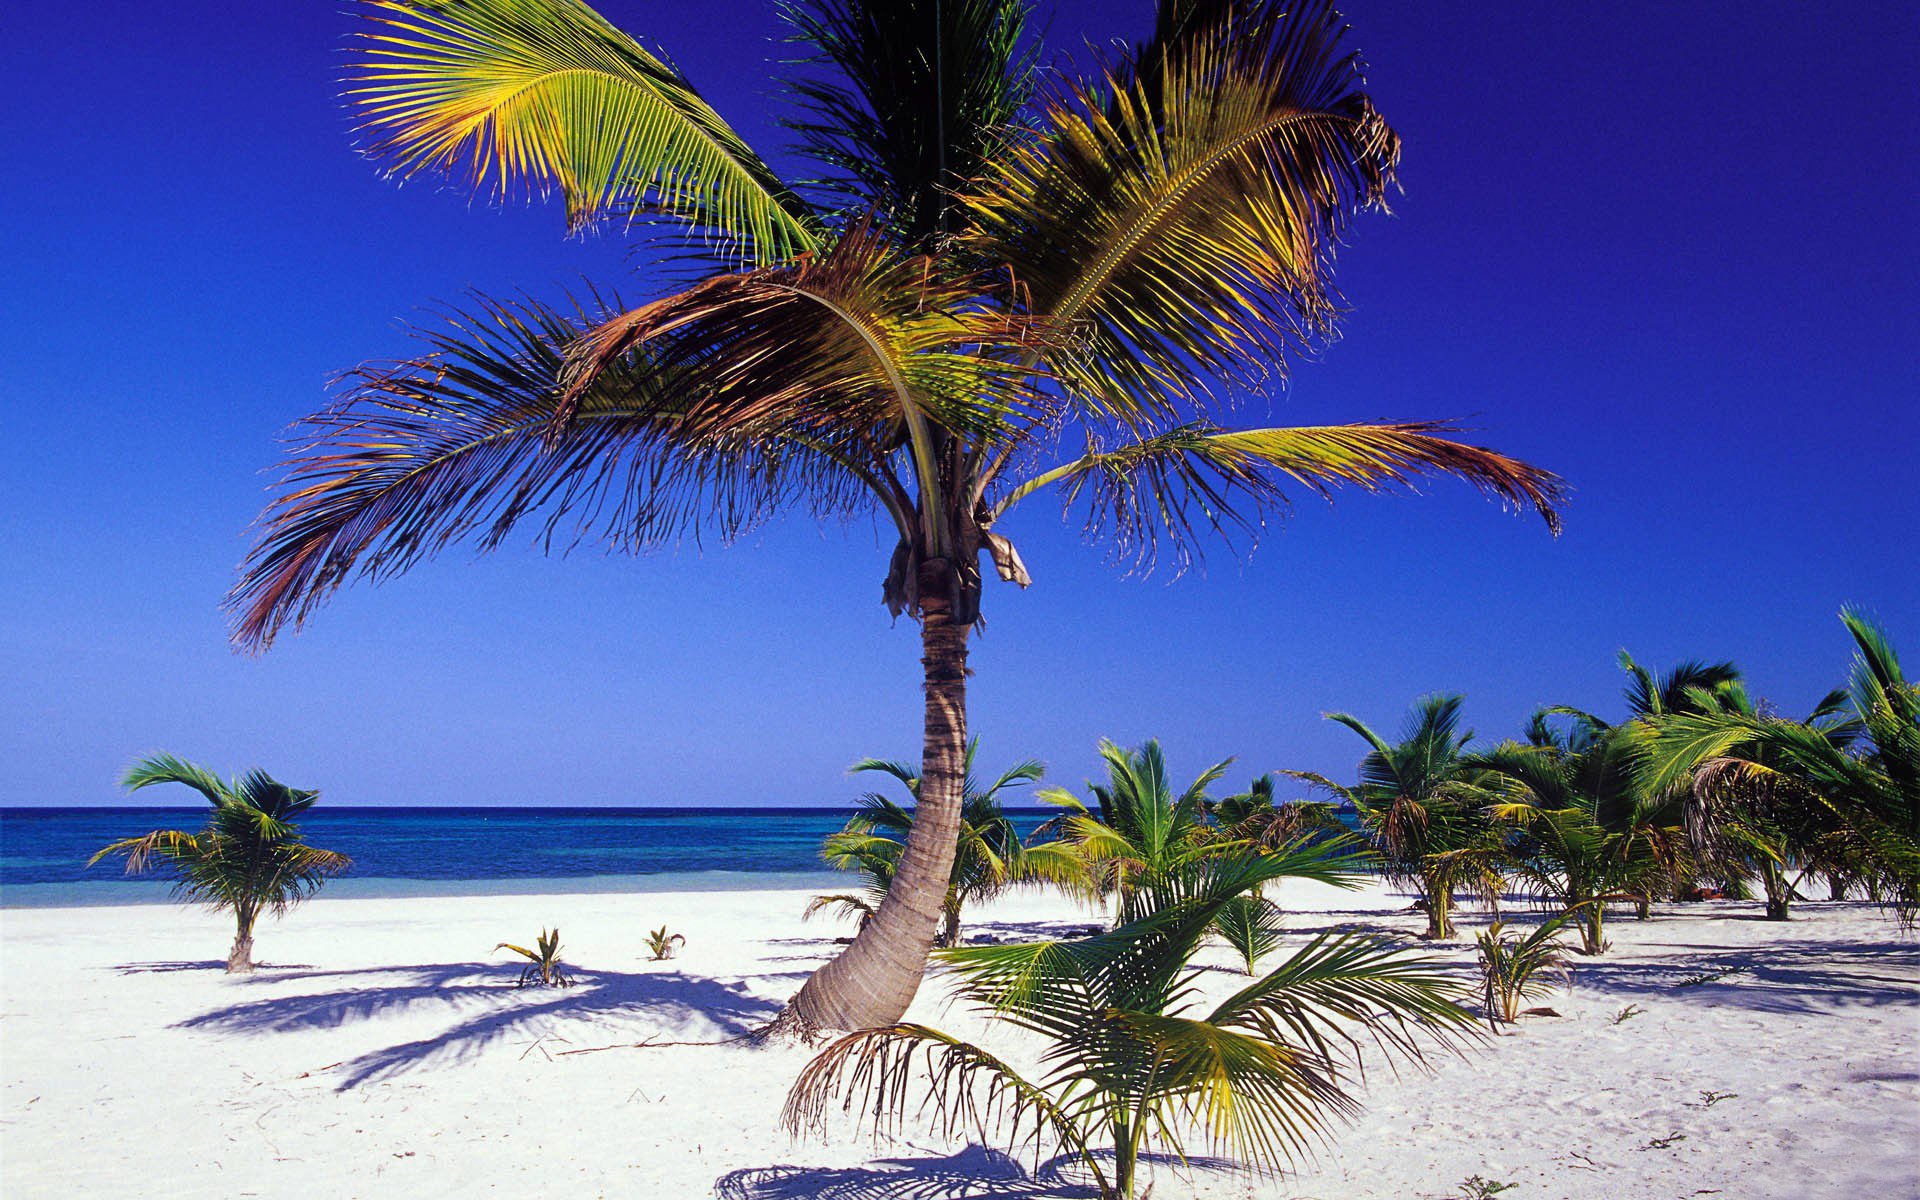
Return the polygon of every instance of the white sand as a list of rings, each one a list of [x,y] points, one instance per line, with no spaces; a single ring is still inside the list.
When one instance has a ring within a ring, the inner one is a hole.
[[[172,906],[0,910],[0,1193],[11,1199],[84,1196],[366,1197],[495,1194],[529,1197],[1016,1197],[1081,1194],[1029,1176],[1032,1165],[917,1133],[881,1146],[846,1126],[829,1144],[793,1142],[775,1126],[785,1089],[807,1056],[801,1048],[685,1047],[559,1053],[645,1039],[723,1038],[768,1018],[846,929],[798,921],[804,893],[764,892],[318,900],[260,933],[258,975],[230,980],[219,968],[231,930],[218,915]],[[1276,1179],[1160,1167],[1155,1197],[1458,1197],[1468,1176],[1513,1183],[1510,1200],[1690,1197],[1900,1200],[1920,1193],[1920,944],[1864,904],[1809,904],[1785,927],[1757,920],[1758,905],[1710,904],[1665,909],[1654,922],[1616,921],[1607,958],[1580,961],[1575,991],[1549,1000],[1561,1018],[1539,1018],[1428,1075],[1370,1075],[1366,1114],[1302,1173]],[[1420,926],[1398,895],[1335,892],[1290,884],[1282,892],[1298,941],[1327,924],[1362,924],[1410,934]],[[510,955],[487,953],[498,940],[530,941],[539,925],[557,923],[582,984],[568,991],[513,990]],[[968,931],[1015,932],[1078,919],[1061,899],[1023,895],[976,913]],[[937,978],[924,988],[913,1017],[981,1037],[981,1022],[944,1004]],[[689,938],[680,960],[644,962],[643,932],[664,922]],[[1449,958],[1466,970],[1476,913]],[[1732,968],[1724,980],[1682,988],[1682,979]],[[1208,974],[1209,990],[1237,985],[1225,972]],[[1612,1023],[1627,1004],[1642,1015]]]

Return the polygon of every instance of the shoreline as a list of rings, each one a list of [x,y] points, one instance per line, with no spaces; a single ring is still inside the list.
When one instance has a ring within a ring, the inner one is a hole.
[[[848,882],[845,873],[824,868],[816,872],[693,871],[618,875],[558,876],[515,876],[475,879],[347,876],[330,881],[320,893],[302,903],[301,909],[332,901],[431,898],[473,898],[499,896],[551,896],[644,893],[760,892],[810,889],[831,890]],[[172,884],[162,879],[117,878],[87,881],[22,883],[0,886],[0,911],[24,910],[173,907]]]

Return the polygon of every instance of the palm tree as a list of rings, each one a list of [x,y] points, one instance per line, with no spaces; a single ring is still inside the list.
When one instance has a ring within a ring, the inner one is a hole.
[[[127,770],[120,785],[131,791],[163,783],[180,783],[198,790],[213,807],[207,825],[198,835],[170,829],[114,841],[91,857],[89,867],[111,855],[124,855],[128,875],[162,867],[176,875],[176,893],[183,899],[234,913],[237,929],[227,962],[228,973],[252,972],[253,929],[263,910],[277,916],[318,890],[327,879],[350,868],[351,860],[342,854],[307,846],[293,821],[314,805],[319,792],[292,788],[257,770],[225,783],[207,769],[163,753],[140,761]]]
[[[1851,858],[1861,875],[1909,922],[1920,907],[1920,687],[1906,679],[1886,633],[1856,609],[1842,609],[1841,618],[1857,650],[1848,688],[1825,698],[1805,721],[1790,721],[1767,713],[1739,688],[1696,693],[1699,711],[1671,715],[1643,729],[1636,741],[1656,786],[1686,785],[1694,802],[1688,813],[1690,829],[1711,853],[1739,855],[1760,873],[1767,888],[1769,917],[1787,919],[1791,896],[1785,866],[1795,854],[1820,862]]]
[[[1057,879],[1072,872],[1076,866],[1054,846],[1025,847],[999,796],[1006,789],[1038,781],[1045,765],[1030,759],[1015,763],[983,789],[972,774],[978,739],[969,739],[961,823],[937,945],[957,946],[963,909],[969,903],[989,899],[1016,883]],[[905,807],[879,793],[867,793],[846,828],[827,837],[822,856],[837,869],[860,872],[867,879],[864,892],[817,896],[807,905],[806,916],[830,907],[858,916],[863,927],[873,918],[894,880],[918,811],[919,775],[910,765],[894,760],[864,759],[849,769],[854,772],[878,772],[900,781],[913,803]]]
[[[1477,785],[1463,754],[1474,733],[1460,730],[1463,696],[1436,694],[1419,699],[1407,718],[1399,742],[1391,744],[1357,717],[1341,712],[1327,717],[1359,734],[1371,748],[1360,764],[1358,785],[1350,789],[1309,771],[1289,773],[1347,799],[1355,807],[1364,832],[1390,879],[1416,889],[1428,915],[1427,939],[1446,940],[1455,935],[1450,915],[1456,893],[1467,889],[1495,902],[1501,882],[1497,867],[1499,850],[1486,808],[1494,799]]]
[[[1332,1117],[1350,1116],[1360,1106],[1347,1087],[1364,1040],[1417,1061],[1427,1041],[1456,1042],[1472,1019],[1457,1003],[1462,988],[1435,964],[1367,934],[1333,932],[1318,936],[1274,970],[1214,1006],[1201,1005],[1192,957],[1227,906],[1267,883],[1294,876],[1350,887],[1358,882],[1353,863],[1297,846],[1288,854],[1241,853],[1199,861],[1143,885],[1130,922],[1088,939],[940,951],[963,1000],[1043,1039],[1038,1075],[1025,1074],[990,1050],[923,1025],[900,1023],[853,1033],[829,1045],[803,1072],[789,1092],[784,1119],[794,1132],[821,1127],[836,1109],[864,1116],[883,1129],[895,1128],[911,1108],[929,1112],[945,1132],[995,1125],[1015,1142],[1029,1140],[1079,1160],[1106,1200],[1132,1200],[1142,1155],[1158,1145],[1185,1159],[1187,1130],[1259,1169],[1274,1169],[1311,1148]],[[917,1069],[927,1076],[927,1100],[909,1084]]]
[[[551,539],[634,550],[689,535],[730,539],[785,511],[880,521],[897,536],[881,599],[920,624],[925,694],[920,811],[887,901],[846,952],[810,979],[788,1012],[798,1026],[856,1027],[894,1020],[916,992],[937,923],[961,819],[969,632],[980,619],[983,553],[1001,579],[1025,586],[1030,575],[1007,531],[1020,503],[1048,491],[1126,561],[1148,566],[1163,542],[1183,566],[1209,533],[1251,535],[1297,491],[1386,490],[1432,475],[1456,477],[1554,522],[1560,482],[1548,472],[1455,439],[1435,421],[1238,430],[1221,423],[1220,390],[1271,383],[1334,328],[1331,250],[1357,210],[1381,204],[1394,179],[1400,143],[1369,101],[1329,0],[1162,0],[1151,37],[1083,74],[1041,71],[1024,35],[1025,0],[797,0],[785,8],[816,56],[797,80],[802,145],[830,176],[821,186],[785,183],[666,62],[577,0],[364,0],[365,26],[348,91],[373,156],[399,175],[444,174],[495,195],[558,190],[571,226],[642,222],[684,236],[677,248],[710,271],[691,286],[635,307],[600,291],[561,305],[481,299],[428,332],[413,359],[351,372],[339,402],[310,419],[230,600],[238,644],[259,652],[349,580],[390,578],[459,540],[490,550],[527,522]]]
[[[1265,849],[1274,849],[1309,837],[1330,838],[1348,834],[1348,828],[1340,819],[1337,806],[1329,802],[1298,799],[1278,802],[1276,776],[1270,772],[1253,779],[1248,791],[1224,797],[1210,805],[1209,814],[1221,835]]]
[[[1086,785],[1095,800],[1092,807],[1065,789],[1045,789],[1037,797],[1067,811],[1035,830],[1035,841],[1050,837],[1065,848],[1084,866],[1094,893],[1117,898],[1117,924],[1132,920],[1139,897],[1159,881],[1170,878],[1197,861],[1241,849],[1246,843],[1221,840],[1207,823],[1207,787],[1224,775],[1231,759],[1207,768],[1177,795],[1173,792],[1160,743],[1151,739],[1133,751],[1103,739],[1098,748],[1108,772],[1107,783]]]
[[[1625,745],[1607,729],[1576,726],[1572,737],[1546,736],[1543,721],[1536,716],[1533,744],[1507,743],[1465,759],[1469,769],[1483,773],[1483,782],[1507,797],[1489,811],[1495,820],[1508,826],[1504,854],[1536,896],[1579,924],[1584,954],[1599,955],[1608,947],[1603,933],[1607,903],[1641,899],[1663,866],[1654,838],[1639,828],[1615,829],[1608,822],[1633,811],[1631,761]]]

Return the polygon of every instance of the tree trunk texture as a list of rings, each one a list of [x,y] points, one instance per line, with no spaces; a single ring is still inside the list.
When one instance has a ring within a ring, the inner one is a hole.
[[[1450,912],[1452,897],[1450,889],[1439,889],[1429,886],[1427,890],[1428,919],[1427,940],[1450,941],[1455,933],[1450,917]]]
[[[252,954],[253,939],[251,932],[252,921],[242,919],[230,951],[226,969],[228,974],[249,973],[255,969]]]
[[[1770,920],[1785,921],[1789,919],[1789,905],[1792,893],[1783,872],[1769,864],[1763,871],[1763,880],[1766,899],[1766,917]]]
[[[788,1027],[806,1037],[824,1030],[854,1030],[890,1024],[901,1019],[922,981],[928,956],[941,923],[958,837],[963,798],[966,731],[965,693],[968,625],[954,623],[943,564],[923,566],[920,591],[925,704],[922,773],[914,820],[896,874],[878,910],[845,950],[809,978],[773,1028]]]

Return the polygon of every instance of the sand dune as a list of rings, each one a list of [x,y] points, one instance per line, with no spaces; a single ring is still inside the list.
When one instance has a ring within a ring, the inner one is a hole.
[[[709,1042],[742,1034],[771,1016],[846,929],[798,920],[805,893],[747,892],[319,900],[260,934],[258,975],[230,980],[220,970],[229,932],[221,917],[173,906],[1,910],[0,1184],[5,1196],[438,1196],[846,1198],[1077,1196],[1071,1170],[917,1132],[879,1145],[848,1125],[828,1143],[794,1141],[777,1129],[777,1111],[806,1050],[738,1044],[601,1049],[641,1041]],[[1920,1197],[1920,943],[1865,904],[1810,904],[1786,927],[1757,920],[1758,905],[1706,904],[1662,909],[1656,921],[1614,923],[1612,955],[1578,962],[1575,989],[1549,1001],[1555,1011],[1425,1074],[1370,1074],[1365,1114],[1296,1174],[1253,1179],[1219,1164],[1156,1168],[1156,1197],[1403,1198],[1460,1196],[1469,1177],[1515,1184],[1510,1199]],[[1400,895],[1289,884],[1280,894],[1298,939],[1329,925],[1362,925],[1411,935],[1421,924]],[[488,948],[557,923],[581,985],[565,991],[514,990],[511,957]],[[1032,937],[1087,919],[1062,899],[1012,897],[977,913],[968,932]],[[912,1016],[1006,1047],[1009,1035],[948,1004],[936,978],[924,989]],[[665,923],[689,939],[676,961],[644,962],[644,932]],[[1468,972],[1479,915],[1469,913],[1449,959]],[[1240,977],[1210,971],[1206,987],[1226,992]]]

